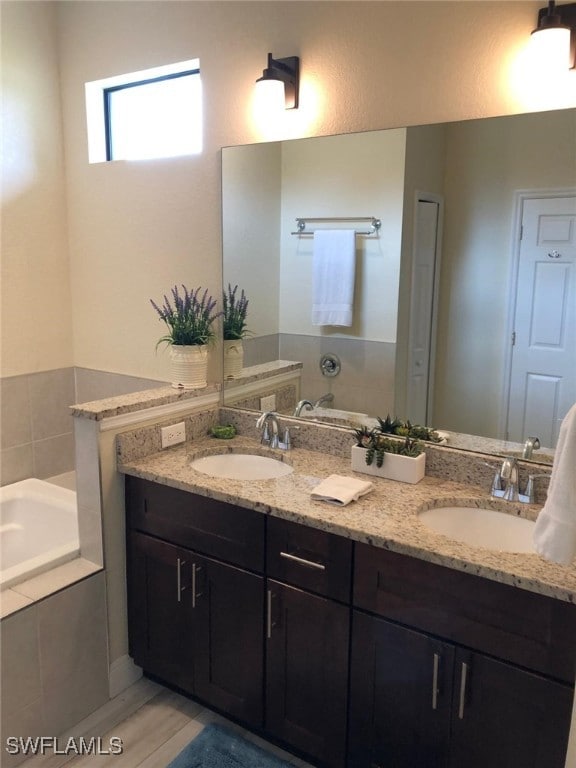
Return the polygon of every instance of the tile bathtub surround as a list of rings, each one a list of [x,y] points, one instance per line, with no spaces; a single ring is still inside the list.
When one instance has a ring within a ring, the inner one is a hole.
[[[302,381],[301,385],[302,397],[315,401],[328,390],[335,395],[334,408],[345,406],[347,410],[369,413],[386,413],[394,410],[394,388],[396,344],[387,342],[378,342],[349,338],[287,334],[280,334],[280,354],[285,359],[303,361]],[[325,353],[332,353],[338,356],[342,366],[339,374],[335,377],[324,377],[319,366],[320,358]],[[375,386],[369,387],[367,382],[374,382]]]
[[[75,398],[73,368],[64,368],[54,370],[0,379],[1,425],[1,460],[2,472],[0,484],[5,485],[33,476],[41,479],[74,469],[74,452],[73,425],[68,408]]]
[[[2,620],[2,654],[1,661],[2,683],[2,736],[29,736],[61,733],[72,723],[77,722],[108,701],[108,665],[106,641],[106,609],[104,576],[101,572],[7,618]],[[11,764],[5,753],[1,765],[17,764],[15,759]]]
[[[103,399],[159,387],[165,387],[167,382],[122,374],[79,367],[75,367],[74,371],[75,377],[75,403],[83,403]]]

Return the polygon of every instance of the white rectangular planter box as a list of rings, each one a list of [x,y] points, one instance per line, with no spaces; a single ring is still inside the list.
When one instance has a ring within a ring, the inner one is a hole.
[[[376,457],[371,465],[366,465],[366,449],[358,446],[353,446],[351,450],[351,466],[354,471],[401,482],[414,484],[420,481],[425,475],[425,466],[426,454],[422,453],[417,457],[411,457],[388,453],[384,454],[384,461],[381,467],[376,466]]]

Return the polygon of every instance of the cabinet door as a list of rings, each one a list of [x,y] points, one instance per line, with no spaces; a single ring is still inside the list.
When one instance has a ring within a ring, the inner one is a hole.
[[[268,579],[267,587],[266,706],[266,730],[275,737],[310,756],[321,765],[336,768],[345,765],[349,629],[349,608],[332,601]]]
[[[129,537],[128,558],[128,590],[130,651],[136,663],[149,673],[192,694],[194,688],[193,673],[193,637],[189,604],[191,593],[191,571],[190,552],[142,534],[132,532]]]
[[[199,698],[230,715],[258,728],[262,728],[263,696],[263,667],[264,585],[263,578],[220,562],[194,555],[192,567],[193,598],[191,604],[194,615],[195,639],[195,692]]]
[[[351,673],[349,765],[358,768],[443,768],[447,765],[454,656],[454,647],[433,639],[425,635],[353,610]]]
[[[459,650],[456,659],[452,727],[451,768],[485,768],[490,765],[502,768],[564,768],[571,714],[573,693],[572,688],[484,656]]]

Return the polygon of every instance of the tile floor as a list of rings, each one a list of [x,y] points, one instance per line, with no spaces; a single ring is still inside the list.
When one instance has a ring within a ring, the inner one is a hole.
[[[314,768],[309,764],[296,758],[252,735],[213,712],[192,701],[157,684],[143,678],[121,694],[110,701],[58,740],[59,745],[65,745],[68,737],[101,737],[103,746],[108,748],[110,737],[122,739],[123,751],[121,755],[56,755],[51,752],[29,758],[20,764],[18,768],[111,768],[165,768],[174,757],[210,722],[216,721],[225,723],[256,743],[281,757],[299,768]]]

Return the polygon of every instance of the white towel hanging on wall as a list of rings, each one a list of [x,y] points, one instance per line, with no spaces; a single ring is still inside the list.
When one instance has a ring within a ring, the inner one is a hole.
[[[353,318],[353,303],[355,272],[355,230],[315,230],[314,235],[313,260],[313,291],[312,324],[318,326],[322,325],[351,326]]]

